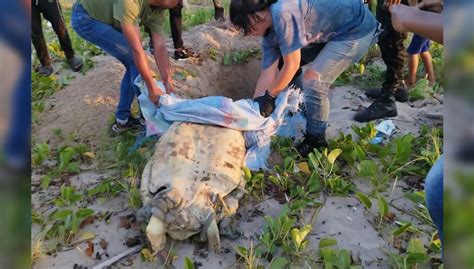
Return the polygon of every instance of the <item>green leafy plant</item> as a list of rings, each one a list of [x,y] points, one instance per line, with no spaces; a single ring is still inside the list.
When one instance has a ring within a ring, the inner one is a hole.
[[[341,131],[337,138],[329,141],[329,149],[342,149],[341,156],[350,166],[354,165],[357,160],[362,161],[366,159],[366,154],[362,147],[358,143],[352,139],[352,135],[350,134],[344,135]]]
[[[353,188],[352,184],[346,181],[340,176],[335,174],[336,167],[335,162],[338,157],[343,151],[340,149],[334,149],[329,153],[326,147],[321,153],[316,149],[308,155],[309,161],[313,170],[314,176],[320,179],[323,184],[331,193],[341,195],[347,195],[349,191]]]
[[[329,269],[335,268],[340,269],[358,269],[363,267],[353,264],[349,251],[345,249],[337,249],[337,240],[333,238],[322,238],[319,244],[319,254],[320,260],[324,267],[324,268]]]
[[[57,209],[50,214],[47,220],[43,220],[42,223],[46,227],[45,234],[45,239],[52,239],[55,247],[62,244],[71,244],[78,233],[82,222],[95,214],[94,210],[87,208],[80,207],[79,203],[82,199],[84,195],[77,193],[74,187],[62,185],[60,189],[60,196],[54,199],[53,201]]]
[[[43,162],[44,161],[50,157],[51,151],[51,150],[48,144],[46,143],[39,143],[41,144],[36,144],[33,149],[32,155],[31,159],[34,166],[41,165]]]
[[[126,190],[126,186],[121,182],[117,180],[111,179],[107,179],[98,184],[97,186],[87,191],[87,196],[90,197],[98,196],[103,197],[113,197]]]
[[[296,227],[296,219],[288,216],[290,208],[286,205],[285,205],[277,218],[273,218],[268,216],[265,216],[266,225],[260,239],[261,245],[258,249],[258,253],[262,253],[263,257],[272,258],[279,247],[293,263],[296,263],[304,257],[308,242],[306,238],[309,234],[312,228],[311,225],[305,225],[301,227]],[[285,263],[281,259],[278,263]]]
[[[407,248],[406,253],[400,254],[394,254],[390,255],[393,267],[399,269],[408,269],[415,268],[419,265],[423,265],[428,260],[428,256],[425,248],[421,240],[416,238],[410,240]]]
[[[263,269],[264,267],[260,262],[260,256],[255,249],[253,245],[253,242],[251,240],[249,248],[244,247],[242,246],[234,247],[234,249],[239,258],[239,260],[243,261],[245,264],[245,268],[250,269]]]
[[[262,199],[264,196],[264,190],[265,186],[264,183],[265,175],[262,173],[258,173],[252,174],[250,170],[247,167],[243,167],[245,182],[246,180],[246,189],[250,194],[253,197],[257,197],[255,198]]]
[[[295,171],[295,160],[292,156],[287,156],[284,160],[283,166],[277,165],[273,166],[276,173],[273,175],[268,176],[268,180],[280,189],[280,191],[285,192],[286,192],[290,189],[291,185],[291,177],[294,175]]]
[[[249,58],[255,57],[259,55],[261,51],[257,48],[254,49],[246,49],[238,51],[228,51],[224,52],[222,63],[224,66],[228,66],[234,64],[243,64],[248,63]]]

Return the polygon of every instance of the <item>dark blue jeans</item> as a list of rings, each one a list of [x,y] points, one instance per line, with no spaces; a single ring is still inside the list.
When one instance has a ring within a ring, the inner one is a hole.
[[[74,4],[73,11],[71,18],[71,24],[76,33],[86,40],[96,45],[109,54],[116,58],[125,66],[126,70],[121,83],[120,90],[120,98],[116,113],[117,120],[123,122],[129,119],[132,102],[133,103],[134,97],[140,95],[140,91],[134,84],[134,80],[139,74],[138,70],[134,62],[132,51],[124,34],[112,26],[101,22],[91,17],[85,9],[79,4]]]
[[[444,156],[441,156],[435,163],[429,172],[426,178],[425,184],[426,200],[428,210],[433,221],[437,227],[439,238],[444,246],[443,221],[443,168]]]
[[[16,168],[25,169],[29,169],[30,151],[31,117],[31,54],[29,16],[23,6],[17,1],[6,1],[0,12],[0,24],[4,26],[0,33],[0,43],[4,42],[21,57],[22,63],[22,67],[14,87],[11,102],[11,114],[9,127],[4,147],[5,156],[8,162]]]

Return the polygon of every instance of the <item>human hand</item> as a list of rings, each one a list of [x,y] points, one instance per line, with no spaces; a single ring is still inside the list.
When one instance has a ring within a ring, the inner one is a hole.
[[[391,6],[395,5],[399,5],[401,2],[401,0],[385,0],[384,3],[384,9],[389,10]]]
[[[443,1],[439,0],[424,0],[424,1],[418,4],[417,7],[421,10],[437,13],[441,13],[443,10],[444,9],[444,5]]]
[[[159,99],[162,94],[162,91],[158,86],[154,85],[149,91],[149,100],[157,106],[159,106]]]
[[[164,82],[164,84],[166,91],[167,94],[170,94],[174,92],[174,83],[171,78],[169,79],[168,80]]]
[[[275,104],[276,97],[271,96],[268,90],[267,90],[264,95],[256,98],[253,100],[259,104],[260,113],[263,117],[267,117],[271,115],[271,114],[274,110],[276,105]]]

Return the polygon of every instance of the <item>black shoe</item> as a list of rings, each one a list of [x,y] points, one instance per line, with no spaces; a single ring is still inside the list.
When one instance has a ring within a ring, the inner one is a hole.
[[[296,146],[296,149],[300,155],[300,156],[305,157],[307,157],[309,153],[313,152],[314,148],[318,148],[319,149],[325,147],[327,147],[327,142],[324,136],[314,136],[310,134],[306,134],[304,139],[301,143]]]
[[[43,76],[47,77],[51,75],[53,73],[53,69],[51,65],[46,65],[48,66],[42,66],[38,68],[38,73]]]
[[[129,130],[136,129],[138,130],[143,128],[144,126],[142,120],[139,118],[129,117],[128,121],[124,124],[120,124],[120,123],[116,121],[112,126],[111,128],[113,133],[118,134],[122,133]]]
[[[178,49],[174,51],[174,58],[177,60],[182,59],[186,59],[191,57],[196,58],[200,57],[199,56],[198,53],[193,52],[191,49],[182,47],[184,48],[180,49]]]
[[[354,115],[354,120],[361,122],[368,122],[377,119],[388,117],[394,117],[398,115],[397,111],[396,102],[393,100],[387,100],[387,98],[381,97],[375,100],[369,107],[361,111],[357,112],[355,116]]]
[[[66,60],[70,68],[75,72],[79,72],[81,69],[83,65],[83,63],[82,59],[75,56]]]
[[[404,87],[402,87],[396,89],[394,95],[396,101],[401,102],[407,102],[409,98],[409,94],[408,90]],[[376,99],[381,96],[382,92],[382,89],[378,88],[373,88],[375,89],[370,89],[365,92],[366,96],[370,98]]]
[[[219,8],[215,8],[215,20],[218,21],[224,22],[225,21],[224,12],[224,8],[222,7],[217,7]]]

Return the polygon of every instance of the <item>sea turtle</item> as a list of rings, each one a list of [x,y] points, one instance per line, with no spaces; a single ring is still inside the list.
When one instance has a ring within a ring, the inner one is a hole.
[[[176,240],[183,240],[199,232],[202,240],[208,240],[209,248],[219,253],[220,245],[219,232],[229,232],[230,217],[236,213],[239,199],[243,196],[245,183],[242,168],[245,156],[245,142],[241,131],[215,126],[190,123],[173,123],[169,129],[162,136],[156,146],[154,154],[144,168],[141,181],[141,195],[144,206],[136,216],[146,221],[151,214],[145,231],[154,251],[158,251],[164,248],[167,235]]]

